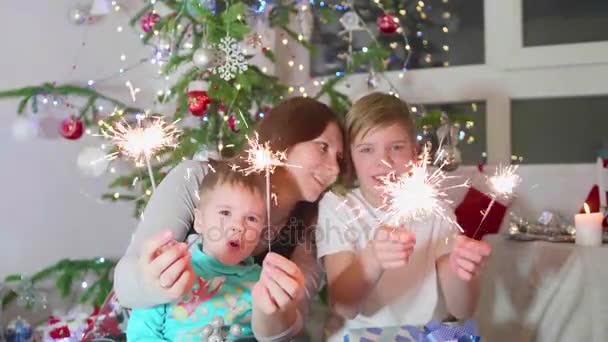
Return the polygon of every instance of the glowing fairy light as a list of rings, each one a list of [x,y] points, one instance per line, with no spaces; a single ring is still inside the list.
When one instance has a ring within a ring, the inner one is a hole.
[[[452,223],[462,232],[462,228],[446,214],[446,203],[451,203],[446,192],[451,189],[469,186],[468,182],[450,187],[443,186],[445,181],[454,177],[446,176],[440,167],[430,173],[427,167],[429,160],[428,153],[424,153],[420,161],[408,165],[409,170],[400,176],[393,171],[381,179],[383,184],[380,188],[383,193],[383,204],[381,208],[388,213],[389,224],[395,226],[418,220],[421,220],[431,215],[436,215],[445,219]]]
[[[499,165],[494,175],[490,176],[488,179],[488,184],[490,188],[490,194],[491,200],[483,214],[482,218],[472,237],[475,238],[481,227],[496,201],[498,197],[506,200],[510,199],[514,194],[514,190],[521,182],[521,177],[516,173],[518,166],[516,165],[512,165],[505,167]]]
[[[156,153],[166,148],[176,148],[178,143],[178,138],[181,132],[175,125],[177,121],[170,123],[166,123],[162,116],[138,116],[136,125],[132,128],[124,119],[112,125],[100,121],[102,135],[112,141],[118,149],[118,151],[109,155],[107,159],[115,159],[121,154],[133,159],[137,165],[141,165],[145,162],[147,166],[152,185],[153,190],[157,190],[150,162],[150,158]]]

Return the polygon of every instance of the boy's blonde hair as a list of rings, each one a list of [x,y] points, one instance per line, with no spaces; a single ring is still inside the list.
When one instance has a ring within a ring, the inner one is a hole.
[[[414,142],[415,132],[415,128],[413,119],[410,113],[409,106],[403,101],[391,95],[378,92],[374,92],[363,97],[356,101],[346,115],[345,120],[345,129],[349,144],[353,142],[358,135],[365,136],[372,128],[381,127],[386,127],[399,122],[407,131],[412,144]]]
[[[358,136],[364,137],[371,129],[379,127],[387,127],[396,123],[401,124],[407,132],[408,138],[412,146],[415,146],[415,124],[407,103],[391,95],[379,92],[374,92],[363,97],[356,101],[346,115],[345,120],[345,130],[347,141],[347,149]],[[344,184],[348,187],[352,187],[356,177],[352,161],[348,159],[344,177]]]
[[[246,175],[242,172],[238,170],[233,170],[233,165],[239,166],[240,170],[244,165],[236,160],[225,159],[220,161],[211,160],[209,161],[210,169],[208,173],[204,178],[199,189],[199,194],[201,199],[200,203],[204,202],[202,199],[218,185],[236,185],[241,186],[248,190],[261,196],[263,196],[265,189],[265,182],[264,177],[256,173],[253,173]]]

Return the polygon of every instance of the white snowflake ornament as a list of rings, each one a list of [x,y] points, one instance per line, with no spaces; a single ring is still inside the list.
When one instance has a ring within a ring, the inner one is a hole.
[[[219,53],[217,65],[213,69],[213,73],[218,75],[227,82],[233,79],[239,74],[247,70],[248,68],[248,64],[243,51],[240,47],[237,40],[229,36],[225,36],[221,40],[217,47]]]

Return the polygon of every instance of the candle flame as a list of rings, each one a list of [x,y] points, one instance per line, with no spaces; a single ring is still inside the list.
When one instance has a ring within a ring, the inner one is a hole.
[[[588,204],[586,203],[584,203],[584,209],[586,213],[586,214],[590,214],[590,208]]]

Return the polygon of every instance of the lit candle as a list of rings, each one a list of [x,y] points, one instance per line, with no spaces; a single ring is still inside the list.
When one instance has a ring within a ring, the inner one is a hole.
[[[586,202],[584,205],[585,213],[575,215],[576,239],[576,244],[588,246],[598,246],[602,244],[602,239],[603,229],[602,224],[604,216],[602,213],[590,213],[589,207]]]

